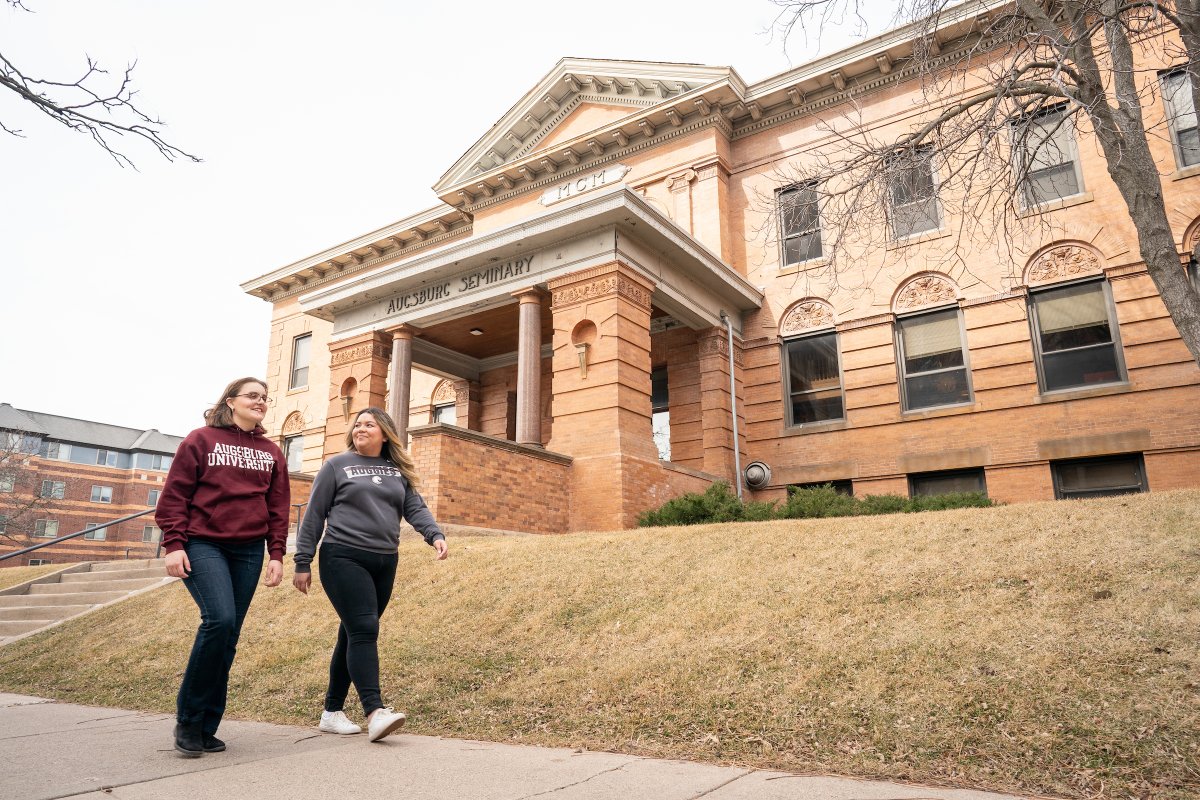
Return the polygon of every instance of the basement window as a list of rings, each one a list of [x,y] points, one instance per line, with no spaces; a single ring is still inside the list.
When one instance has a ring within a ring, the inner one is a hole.
[[[1138,453],[1106,457],[1057,461],[1050,464],[1053,477],[1056,499],[1066,499],[1112,496],[1147,492],[1149,488],[1146,480],[1143,455]]]

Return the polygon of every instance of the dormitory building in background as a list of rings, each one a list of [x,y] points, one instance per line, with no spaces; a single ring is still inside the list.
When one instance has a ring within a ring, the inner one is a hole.
[[[913,44],[903,36],[885,35],[748,86],[731,67],[564,58],[464,154],[435,185],[430,208],[242,284],[274,308],[266,375],[275,401],[265,423],[296,469],[312,475],[326,456],[341,450],[352,413],[372,404],[390,409],[406,432],[434,515],[446,523],[550,533],[630,527],[639,512],[716,481],[743,482],[753,499],[782,499],[790,487],[830,482],[857,495],[981,490],[1002,503],[1197,486],[1200,481],[1199,373],[1138,256],[1136,233],[1090,133],[1045,121],[1056,154],[1030,172],[1042,218],[1033,241],[1007,249],[957,238],[958,226],[938,197],[939,160],[916,160],[903,178],[910,190],[889,192],[887,244],[870,255],[870,291],[843,292],[820,279],[831,235],[810,186],[786,182],[789,164],[827,141],[821,121],[843,113],[849,89],[868,128],[900,131],[922,112],[921,79],[905,65]],[[1196,116],[1187,92],[1157,92],[1145,113],[1165,134],[1151,139],[1182,265],[1200,235],[1200,160]],[[938,33],[948,54],[967,19],[958,10]],[[1166,59],[1145,71],[1165,89],[1180,79]]]
[[[0,562],[0,566],[154,557],[161,537],[151,513],[107,528],[99,525],[154,508],[181,437],[163,434],[154,429],[141,430],[15,408],[7,403],[0,403],[0,555],[79,531],[86,531],[82,536]]]

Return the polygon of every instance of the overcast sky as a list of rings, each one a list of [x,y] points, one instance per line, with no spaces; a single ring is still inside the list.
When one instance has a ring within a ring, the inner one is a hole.
[[[24,0],[31,14],[0,4],[0,52],[29,75],[67,81],[83,71],[86,53],[116,75],[134,58],[139,104],[168,122],[167,140],[204,159],[203,164],[169,163],[133,140],[121,146],[140,169],[121,168],[89,140],[45,118],[7,91],[0,90],[0,123],[23,130],[25,137],[0,136],[0,401],[29,409],[181,435],[203,423],[200,415],[233,376],[264,373],[271,306],[240,291],[240,283],[436,204],[431,185],[563,56],[685,62],[732,66],[751,84],[817,55],[817,43],[794,35],[787,49],[765,34],[777,10],[769,0],[608,0],[604,3],[460,2],[408,7],[396,2],[277,0]],[[820,53],[848,45],[855,33],[850,26],[822,38]]]

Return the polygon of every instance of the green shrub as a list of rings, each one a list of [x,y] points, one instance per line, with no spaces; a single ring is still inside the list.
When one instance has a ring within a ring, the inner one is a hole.
[[[883,495],[866,495],[860,502],[860,514],[867,515],[889,514],[900,513],[908,510],[909,499],[898,495],[890,494]]]
[[[967,507],[985,507],[995,505],[982,492],[972,492],[908,498],[897,495],[869,495],[860,499],[838,492],[830,485],[790,490],[786,503],[740,500],[726,482],[711,484],[704,493],[691,493],[672,499],[659,508],[646,511],[639,515],[638,524],[642,527],[688,525],[741,521],[764,521],[778,519],[820,518],[930,511]]]
[[[827,484],[819,487],[790,489],[787,501],[780,511],[779,517],[790,519],[852,516],[860,513],[856,499],[834,489],[831,485]]]

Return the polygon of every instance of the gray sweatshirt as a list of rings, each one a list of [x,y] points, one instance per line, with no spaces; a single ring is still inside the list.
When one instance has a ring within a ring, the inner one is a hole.
[[[312,559],[323,530],[326,541],[378,553],[395,553],[398,546],[401,519],[407,520],[431,546],[435,540],[445,537],[419,493],[411,490],[399,469],[384,457],[365,457],[351,450],[327,459],[319,471],[312,488],[308,506],[297,539],[297,548],[294,558],[296,572],[310,572]]]

